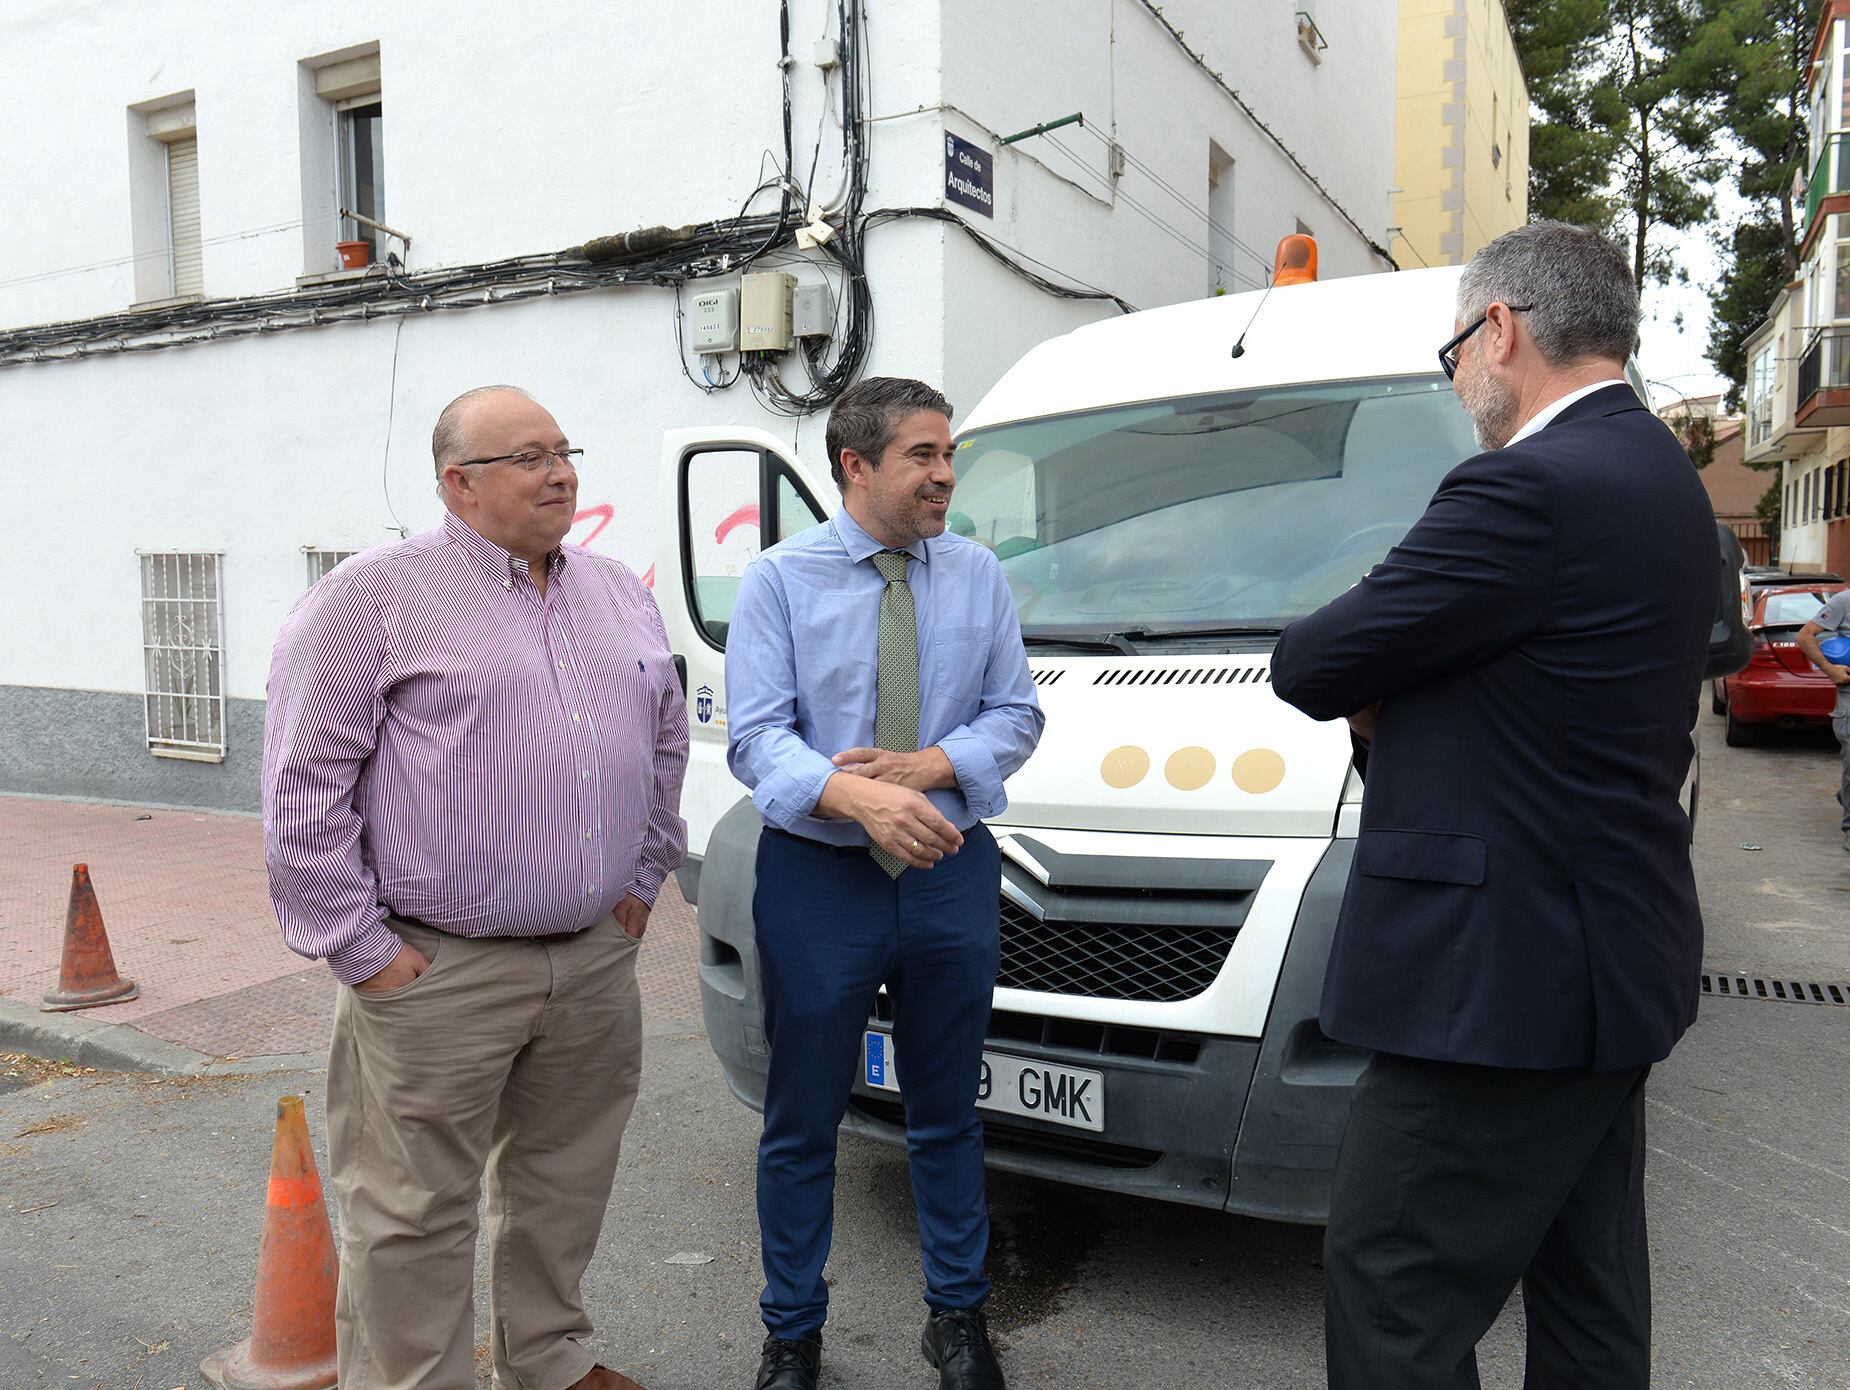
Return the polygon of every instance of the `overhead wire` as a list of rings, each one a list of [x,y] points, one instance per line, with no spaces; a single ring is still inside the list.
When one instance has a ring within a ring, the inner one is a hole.
[[[1208,64],[1204,56],[1189,45],[1182,34],[1153,0],[1137,0],[1141,5],[1168,33],[1179,48],[1234,102],[1253,124],[1287,159],[1298,172],[1355,231],[1369,249],[1396,271],[1401,268],[1388,250],[1376,241],[1308,168],[1292,149],[1261,119],[1253,108],[1222,75]]]
[[[1091,125],[1082,122],[1080,128],[1093,135],[1103,145],[1108,157],[1114,152],[1128,164],[1139,171],[1190,213],[1201,219],[1212,232],[1219,233],[1232,246],[1250,257],[1261,270],[1259,284],[1266,284],[1273,270],[1273,261],[1236,235],[1232,228],[1221,223],[1175,187],[1156,170],[1138,157],[1120,142]]]

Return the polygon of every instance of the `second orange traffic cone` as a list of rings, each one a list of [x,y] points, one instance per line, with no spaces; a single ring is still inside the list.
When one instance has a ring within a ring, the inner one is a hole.
[[[279,1101],[264,1225],[259,1252],[252,1336],[201,1361],[201,1371],[211,1383],[226,1390],[334,1390],[337,1378],[334,1306],[339,1265],[300,1096],[283,1096]]]
[[[138,996],[138,986],[118,975],[101,914],[86,864],[74,864],[58,988],[45,994],[40,1007],[45,1011],[68,1011],[130,1000]]]

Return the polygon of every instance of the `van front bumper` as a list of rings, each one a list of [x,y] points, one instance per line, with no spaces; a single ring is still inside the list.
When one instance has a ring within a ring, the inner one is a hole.
[[[1368,1054],[1327,1040],[1317,1027],[1317,1010],[1331,937],[1353,856],[1354,841],[1334,840],[1305,889],[1276,989],[1264,1037],[1257,1039],[1140,1029],[1000,1010],[993,1014],[987,1051],[1104,1073],[1106,1108],[1101,1133],[984,1111],[987,1161],[990,1167],[1082,1186],[1289,1222],[1320,1223],[1327,1218],[1330,1179],[1354,1083]],[[768,1062],[751,911],[752,879],[760,821],[747,802],[714,828],[700,882],[700,985],[708,1037],[735,1097],[762,1111]],[[854,1087],[842,1129],[897,1146],[905,1142],[902,1110],[895,1094],[869,1087],[861,1080]],[[868,1031],[887,1032],[883,998]]]

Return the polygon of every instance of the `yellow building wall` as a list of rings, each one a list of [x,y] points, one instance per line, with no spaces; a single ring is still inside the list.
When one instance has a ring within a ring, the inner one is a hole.
[[[1400,0],[1397,68],[1395,225],[1399,228],[1390,249],[1404,267],[1462,264],[1483,244],[1527,221],[1528,98],[1502,0]]]

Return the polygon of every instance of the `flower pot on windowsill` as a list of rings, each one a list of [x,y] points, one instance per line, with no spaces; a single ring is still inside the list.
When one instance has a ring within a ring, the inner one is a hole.
[[[371,246],[367,241],[338,241],[336,247],[343,269],[363,269],[371,263]]]

